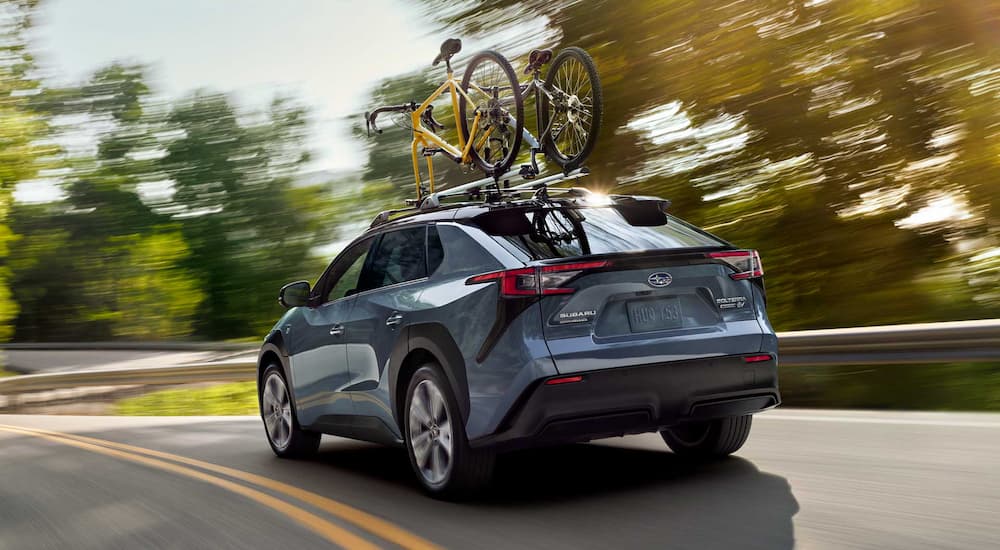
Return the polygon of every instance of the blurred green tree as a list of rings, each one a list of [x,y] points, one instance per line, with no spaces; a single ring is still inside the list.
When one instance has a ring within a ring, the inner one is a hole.
[[[184,266],[196,277],[206,296],[197,313],[196,332],[199,337],[215,339],[262,334],[280,313],[275,298],[278,287],[289,280],[313,275],[317,268],[310,252],[315,246],[333,240],[335,230],[324,213],[333,210],[321,187],[294,188],[294,175],[308,158],[303,148],[307,116],[303,107],[285,99],[274,100],[269,112],[253,120],[240,116],[224,95],[199,92],[175,105],[166,119],[166,151],[158,165],[175,189],[169,200],[159,206],[160,211],[170,213],[180,226],[191,253]]]
[[[721,3],[708,0],[474,1],[456,7],[443,0],[425,0],[426,12],[451,34],[468,32],[487,42],[502,36],[501,51],[523,51],[532,39],[509,29],[542,19],[559,43],[531,44],[536,47],[583,46],[594,56],[602,76],[605,101],[603,134],[588,164],[595,174],[584,182],[592,187],[663,195],[673,200],[675,212],[732,240],[761,249],[768,267],[769,311],[778,328],[788,329],[995,316],[1000,311],[997,214],[1000,138],[1000,54],[995,27],[1000,7],[991,3],[901,0],[897,2],[748,0]],[[947,289],[950,303],[944,304],[940,291]]]
[[[12,335],[11,321],[18,313],[18,304],[11,295],[10,282],[9,248],[15,237],[8,224],[13,192],[16,186],[36,177],[46,158],[55,152],[55,147],[45,140],[49,130],[45,119],[36,112],[32,105],[32,97],[39,92],[39,83],[33,78],[34,60],[27,49],[27,34],[30,29],[36,2],[32,0],[9,0],[0,6],[3,10],[0,20],[0,341],[5,340]]]
[[[305,110],[287,99],[277,99],[266,113],[239,113],[222,94],[198,93],[172,106],[150,98],[143,67],[116,64],[98,71],[81,86],[43,91],[33,104],[52,121],[68,115],[86,120],[68,125],[68,131],[96,137],[96,146],[61,156],[61,200],[42,204],[16,204],[12,222],[24,236],[10,255],[22,314],[17,319],[18,340],[64,340],[124,338],[156,339],[188,337],[219,339],[259,336],[279,314],[274,297],[278,287],[289,279],[313,275],[319,268],[311,250],[334,239],[332,208],[325,186],[293,186],[294,177],[307,156],[303,147],[307,118]]]

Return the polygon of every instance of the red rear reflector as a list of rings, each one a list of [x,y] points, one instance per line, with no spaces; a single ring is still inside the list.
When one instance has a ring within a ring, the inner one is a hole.
[[[503,272],[491,272],[493,273],[488,273],[471,277],[466,282],[466,284],[473,284],[484,283],[499,279],[503,276]]]
[[[550,379],[545,382],[546,385],[556,385],[579,382],[583,380],[583,376],[578,375],[576,376],[572,376],[557,378]]]
[[[743,357],[744,362],[749,363],[769,361],[772,359],[772,356],[768,354],[761,355],[757,355],[747,356]]]

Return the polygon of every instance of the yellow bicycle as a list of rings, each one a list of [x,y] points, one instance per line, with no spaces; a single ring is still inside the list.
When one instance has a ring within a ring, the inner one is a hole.
[[[498,178],[508,170],[516,159],[521,144],[524,120],[523,105],[520,86],[514,69],[502,55],[492,50],[485,50],[476,54],[470,61],[460,82],[455,78],[450,61],[461,49],[461,40],[452,38],[445,41],[433,64],[445,62],[447,70],[445,82],[419,105],[414,102],[400,105],[384,106],[365,113],[366,123],[369,132],[382,133],[375,123],[381,113],[409,113],[413,137],[411,149],[417,197],[418,202],[426,192],[434,193],[434,176],[432,156],[439,152],[457,163],[477,166],[489,176]],[[434,132],[445,127],[433,117],[433,102],[446,92],[450,93],[453,112],[458,122],[458,145],[452,144]],[[426,159],[429,186],[424,187],[421,177],[419,159],[422,154]]]

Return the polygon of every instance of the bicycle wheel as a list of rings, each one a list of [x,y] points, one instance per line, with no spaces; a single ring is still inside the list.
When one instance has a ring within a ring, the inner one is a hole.
[[[545,83],[546,88],[552,96],[551,100],[544,92],[538,94],[541,105],[539,123],[540,138],[545,154],[567,171],[578,168],[593,150],[600,130],[603,102],[601,85],[595,63],[586,51],[577,47],[568,47],[560,52],[552,62]]]
[[[516,159],[522,139],[524,116],[523,102],[515,71],[507,60],[500,54],[490,49],[478,53],[471,59],[465,71],[461,85],[472,101],[472,106],[464,95],[460,95],[460,111],[461,129],[466,140],[470,139],[470,132],[476,113],[480,113],[480,122],[470,150],[470,156],[474,163],[488,175],[499,176],[506,172]]]

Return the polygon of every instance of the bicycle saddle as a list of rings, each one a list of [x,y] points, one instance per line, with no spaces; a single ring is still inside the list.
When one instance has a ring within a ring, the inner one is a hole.
[[[439,55],[434,60],[433,65],[437,65],[442,61],[449,61],[450,58],[461,51],[461,40],[456,38],[449,38],[442,43]]]
[[[553,53],[551,49],[533,49],[529,55],[529,63],[525,70],[525,74],[529,74],[540,68],[543,65],[550,61]]]

